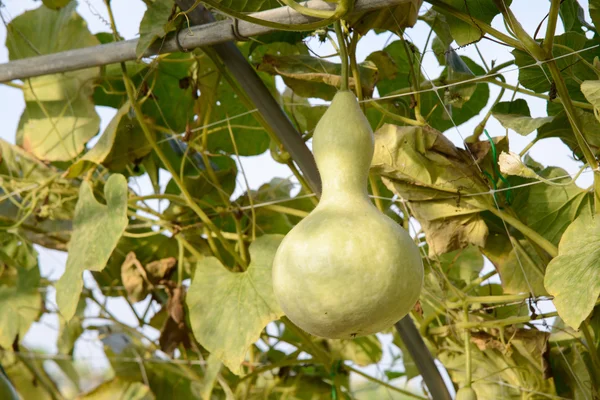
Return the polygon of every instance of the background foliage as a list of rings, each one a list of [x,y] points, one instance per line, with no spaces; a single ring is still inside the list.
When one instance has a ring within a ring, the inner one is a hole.
[[[424,398],[428,395],[405,345],[393,330],[353,340],[327,340],[308,336],[286,319],[274,298],[269,268],[281,237],[313,209],[317,200],[293,162],[211,48],[145,58],[144,51],[186,25],[186,18],[172,0],[146,0],[147,10],[139,26],[138,61],[5,83],[22,91],[25,104],[13,142],[0,141],[0,346],[1,384],[12,383],[22,399],[196,398],[200,399]],[[589,0],[589,20],[577,0],[549,1],[547,21],[539,32],[525,32],[506,0],[429,0],[427,8],[418,0],[407,0],[392,8],[344,17],[344,33],[352,61],[350,81],[375,132],[376,145],[369,190],[377,207],[411,232],[422,251],[426,272],[424,291],[411,315],[432,354],[442,363],[455,389],[471,385],[480,399],[545,398],[597,398],[600,394],[600,318],[595,311],[600,293],[600,172],[597,157],[600,147],[600,1]],[[331,27],[311,32],[276,32],[236,43],[307,142],[340,83],[341,65],[311,52],[306,43],[312,37],[335,44]],[[7,48],[10,61],[122,40],[107,0],[110,30],[92,35],[72,0],[43,0],[39,7],[7,20]],[[557,137],[586,174],[593,174],[594,184],[585,190],[561,167],[538,163],[527,154],[533,145]],[[268,152],[276,162],[289,167],[294,179],[276,178],[251,191],[240,158]],[[56,354],[41,353],[22,342],[32,324],[48,315],[57,315],[60,329]],[[112,370],[94,375],[76,361],[75,344],[93,333],[99,337]],[[478,46],[492,40],[510,46],[514,60],[497,64],[460,55],[459,46]],[[36,247],[68,252],[66,271],[57,282],[41,276]],[[211,1],[205,3],[222,14],[255,12],[282,6],[278,1]],[[357,44],[369,31],[390,36],[388,43],[357,64]],[[124,325],[107,304],[119,296],[136,316],[137,326]],[[460,124],[476,119],[478,127],[458,146],[449,138]],[[424,47],[412,42],[409,30],[418,20],[431,26]],[[507,130],[526,136],[530,144],[519,154],[512,153]],[[436,77],[425,74],[421,60],[432,51],[442,72]],[[547,101],[546,114],[533,116],[527,101],[516,94]],[[114,108],[114,118],[101,130],[97,106]],[[489,136],[484,128],[494,118],[506,129],[506,135]],[[143,193],[132,183],[142,176],[151,182],[153,193]],[[504,21],[507,34],[491,27],[494,17]],[[518,84],[509,84],[505,75],[518,69]],[[490,85],[502,88],[498,98],[490,98]],[[542,307],[551,300],[557,311],[543,312]],[[385,354],[393,359],[390,365],[380,363]],[[565,31],[557,35],[557,21]]]

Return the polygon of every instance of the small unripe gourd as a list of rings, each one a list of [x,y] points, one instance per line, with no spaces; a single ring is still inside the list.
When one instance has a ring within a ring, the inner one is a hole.
[[[409,234],[400,226],[375,208],[368,197],[367,187],[368,175],[374,149],[373,132],[354,95],[347,90],[336,94],[330,106],[317,125],[313,138],[313,151],[323,184],[322,196],[317,207],[287,234],[277,251],[273,266],[273,284],[275,295],[288,318],[302,329],[316,336],[346,339],[375,333],[391,326],[410,311],[418,299],[423,281],[423,267],[419,251]]]
[[[463,387],[457,391],[456,398],[454,399],[459,400],[477,400],[477,396],[475,391],[470,387]]]

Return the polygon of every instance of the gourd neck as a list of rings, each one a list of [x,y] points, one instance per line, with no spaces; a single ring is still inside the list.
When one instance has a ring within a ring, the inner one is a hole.
[[[354,198],[363,198],[368,201],[367,189],[368,174],[374,151],[374,138],[370,125],[363,113],[354,94],[348,91],[340,91],[335,96],[330,106],[317,125],[313,138],[313,150],[322,181],[323,189],[322,202],[331,202],[339,200]]]

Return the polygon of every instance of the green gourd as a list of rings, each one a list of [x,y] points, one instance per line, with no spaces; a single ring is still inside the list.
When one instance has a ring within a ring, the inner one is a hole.
[[[477,400],[477,395],[475,391],[470,387],[463,387],[457,391],[456,398],[454,399],[459,400]]]
[[[313,151],[323,184],[322,196],[317,207],[286,235],[277,251],[273,266],[273,284],[275,295],[288,318],[305,331],[320,337],[347,339],[375,333],[392,326],[412,309],[419,297],[423,281],[423,266],[419,251],[409,234],[400,226],[375,208],[368,196],[367,181],[374,150],[373,132],[354,95],[348,91],[340,91],[335,96],[330,106],[317,125],[313,138]]]

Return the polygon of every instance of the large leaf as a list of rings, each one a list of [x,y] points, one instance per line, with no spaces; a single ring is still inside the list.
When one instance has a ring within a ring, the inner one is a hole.
[[[580,87],[583,94],[589,103],[594,106],[596,117],[600,122],[600,80],[588,80],[583,82],[582,82]]]
[[[561,318],[570,326],[577,329],[581,323],[591,312],[600,294],[600,218],[586,213],[578,217],[565,231],[559,245],[559,255],[550,262],[547,268],[544,284],[549,293],[554,296],[553,302]]]
[[[208,135],[207,145],[211,152],[215,153],[224,151],[229,154],[235,154],[235,150],[229,129],[228,122],[231,128],[239,155],[249,156],[261,154],[267,150],[270,142],[268,134],[258,122],[255,116],[229,83],[221,74],[215,64],[206,55],[199,64],[197,72],[200,95],[197,105],[199,120],[203,126],[205,121],[219,121],[210,125],[210,129],[198,131],[194,135],[197,139],[190,142],[193,147],[196,141],[202,148],[203,134]],[[274,78],[265,74],[260,74],[263,81],[272,93],[277,97],[277,92],[275,87]],[[269,46],[260,46],[255,52],[266,51],[263,47]]]
[[[283,312],[275,299],[272,286],[271,269],[274,256],[282,237],[277,235],[266,235],[256,240],[250,247],[251,264],[245,272],[235,273],[228,271],[216,258],[208,257],[198,263],[193,281],[189,289],[186,301],[189,308],[189,318],[194,335],[199,343],[220,359],[235,374],[241,374],[241,364],[250,345],[255,342],[266,325],[270,322],[282,316]]]
[[[83,279],[82,274],[84,270],[101,271],[105,267],[112,252],[116,246],[128,223],[127,214],[127,197],[128,189],[126,179],[121,175],[113,173],[107,181],[104,188],[106,205],[99,203],[95,198],[90,184],[85,182],[81,185],[73,223],[73,232],[69,246],[69,252],[65,272],[56,284],[57,296],[57,303],[63,317],[68,321],[74,316],[76,308],[83,286]]]
[[[365,366],[378,363],[381,359],[383,353],[381,343],[375,334],[350,340],[326,340],[327,346],[335,358],[347,360],[351,361],[356,364],[361,366]]]
[[[387,7],[364,13],[354,13],[348,16],[348,21],[353,29],[363,35],[372,29],[385,30],[396,32],[408,27],[414,26],[417,20],[419,10],[422,4],[423,0],[404,0],[394,7]]]
[[[19,124],[18,141],[26,149],[41,159],[53,161],[66,161],[72,159],[83,150],[85,143],[98,132],[99,118],[90,99],[93,78],[98,75],[99,69],[94,68],[79,71],[33,78],[26,81],[23,87],[26,107]],[[53,11],[43,6],[37,9],[26,12],[12,20],[8,26],[7,45],[10,59],[14,60],[91,46],[99,44],[98,40],[89,31],[84,20],[75,11],[77,2],[72,2],[59,11]]]
[[[589,11],[592,21],[595,26],[596,30],[600,30],[600,0],[589,0]]]
[[[418,60],[421,54],[410,52],[412,48],[408,42],[406,44],[409,50],[408,55],[406,49],[402,41],[398,40],[392,42],[382,50],[378,52],[381,57],[387,56],[394,64],[395,74],[392,76],[385,74],[381,76],[377,83],[377,88],[380,96],[385,96],[391,94],[396,90],[409,87],[411,83],[411,67],[420,76]]]
[[[28,330],[30,326],[37,318],[40,312],[41,297],[36,288],[23,289],[16,287],[12,287],[0,286],[0,346],[10,349],[17,335],[22,338]]]
[[[566,0],[561,2],[559,13],[564,26],[565,31],[572,31],[576,32],[583,33],[582,24],[588,28],[594,28],[586,22],[583,8],[581,6],[577,0]]]
[[[130,105],[127,101],[118,111],[106,128],[99,140],[93,148],[73,164],[69,168],[67,176],[72,178],[79,176],[95,166],[101,164],[113,171],[118,172],[124,170],[130,163],[137,162],[151,151],[151,147],[146,138],[142,130],[136,117],[131,114],[131,109]]]
[[[219,3],[223,6],[236,11],[243,12],[255,12],[279,7],[282,5],[276,0],[249,0],[241,2],[237,0],[217,0],[217,3]]]
[[[579,88],[581,81],[597,79],[597,75],[584,63],[578,61],[578,57],[582,57],[592,63],[595,51],[584,51],[577,55],[566,55],[596,45],[582,34],[574,32],[568,32],[554,38],[555,45],[553,51],[553,55],[556,59],[557,66],[563,72],[562,75],[569,91],[570,97],[575,100],[583,100],[583,96]],[[546,65],[536,66],[536,61],[529,54],[519,50],[513,50],[512,53],[515,58],[515,62],[519,69],[519,83],[525,87],[539,93],[547,92],[551,89],[550,72]]]
[[[490,24],[493,18],[500,13],[499,8],[495,5],[493,0],[444,0],[444,2],[465,14],[483,21],[485,23]],[[463,46],[480,40],[484,34],[483,30],[471,24],[449,15],[445,15],[453,37],[459,46]],[[510,5],[512,1],[505,0],[506,7]]]
[[[175,21],[169,21],[174,12],[175,0],[157,0],[150,4],[143,17],[139,27],[140,37],[138,40],[136,48],[136,56],[141,59],[145,52],[155,40],[162,38],[168,33],[175,29]]]
[[[492,110],[492,114],[505,128],[510,129],[521,135],[527,135],[553,120],[553,117],[547,117],[535,118],[531,117],[530,111],[526,100],[522,99],[518,99],[508,102],[500,102],[495,105]]]
[[[307,55],[281,56],[265,55],[258,66],[258,70],[282,77],[287,86],[300,96],[311,98],[317,97],[327,100],[331,100],[341,85],[341,65],[315,57]],[[360,81],[365,97],[371,97],[377,80],[377,69],[374,63],[367,61],[359,64]],[[350,89],[354,88],[356,84],[354,78],[350,75],[349,82]]]
[[[130,382],[124,381],[118,378],[114,378],[114,379],[104,383],[99,386],[92,391],[79,398],[82,400],[110,400],[114,399],[125,400],[154,400],[155,398],[150,389],[142,383],[138,382]]]
[[[442,89],[435,91],[428,91],[421,94],[421,113],[429,116],[428,122],[435,128],[441,131],[457,126],[480,114],[481,110],[486,106],[489,98],[489,88],[487,83],[477,83],[475,90],[467,101],[461,101],[461,107],[453,107],[451,103],[447,105],[445,101],[447,89]],[[486,73],[484,69],[467,57],[461,56],[462,61],[475,76],[481,76]],[[454,92],[460,94],[460,89],[464,87],[468,87],[473,84],[468,84],[459,85],[452,87],[450,93]],[[443,83],[450,75],[448,67],[442,73],[440,77]]]
[[[583,154],[576,139],[568,117],[564,110],[555,116],[552,122],[544,125],[538,129],[538,138],[559,137],[579,158],[583,158]],[[575,107],[575,113],[579,119],[582,130],[582,134],[593,153],[596,154],[600,149],[600,123],[592,113]]]
[[[486,192],[488,189],[467,151],[457,148],[437,130],[412,127],[399,127],[391,125],[385,125],[375,133],[375,150],[372,167],[375,172],[381,175],[386,186],[408,203],[413,213],[425,231],[431,255],[437,255],[471,245],[484,246],[488,230],[479,213],[489,206],[485,197],[481,196],[462,197],[463,194]]]
[[[473,246],[469,246],[469,247],[445,254],[441,255],[439,258],[440,265],[442,269],[452,281],[461,286],[468,284],[478,277],[480,272],[483,267],[483,256],[477,247]]]
[[[570,176],[562,179],[556,179],[552,181],[560,186],[539,182],[526,188],[521,188],[516,192],[513,207],[520,219],[527,225],[553,243],[557,245],[564,231],[581,212],[590,209],[590,197],[587,191],[580,188],[572,182]],[[540,172],[541,176],[547,179],[551,179],[568,175],[566,171],[560,168],[550,167]]]

